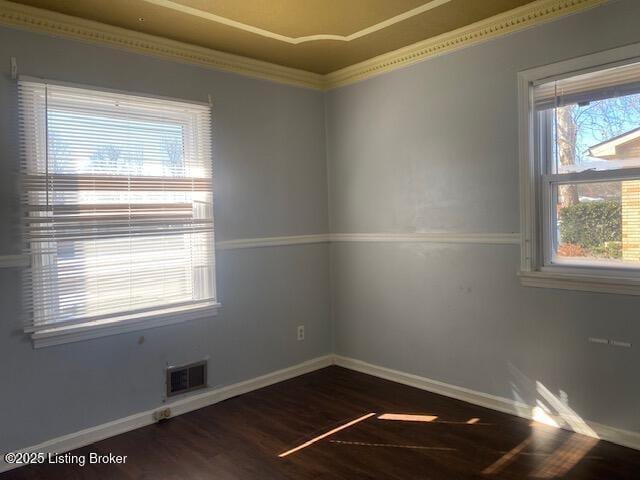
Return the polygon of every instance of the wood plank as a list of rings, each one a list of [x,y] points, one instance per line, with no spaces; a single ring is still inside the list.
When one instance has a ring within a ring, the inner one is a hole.
[[[526,420],[338,367],[327,368],[271,386],[147,427],[102,441],[71,453],[75,455],[104,454],[127,455],[127,462],[121,465],[43,465],[23,467],[0,475],[0,480],[68,479],[231,479],[235,480],[302,479],[477,479],[569,478],[602,480],[635,479],[640,471],[640,452],[566,431],[532,423]],[[414,421],[413,415],[437,417],[431,421]],[[394,421],[377,418],[385,414],[395,414]],[[402,421],[400,415],[409,415],[410,421]],[[301,447],[284,457],[278,455]]]

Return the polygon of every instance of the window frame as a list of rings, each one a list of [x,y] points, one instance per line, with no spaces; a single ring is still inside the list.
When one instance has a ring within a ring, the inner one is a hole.
[[[551,224],[554,217],[552,210],[552,184],[571,180],[578,182],[640,179],[640,168],[604,171],[588,171],[569,174],[554,174],[549,172],[549,154],[547,137],[550,131],[549,121],[546,128],[539,129],[540,122],[534,107],[533,88],[537,84],[633,63],[640,62],[640,43],[622,47],[526,70],[518,73],[518,94],[521,238],[520,281],[523,286],[633,295],[640,295],[640,268],[585,265],[551,263],[553,228]]]
[[[168,307],[163,311],[155,312],[117,312],[112,317],[96,321],[90,321],[68,325],[63,323],[59,326],[33,331],[26,327],[24,331],[31,336],[33,347],[37,348],[74,342],[157,327],[210,318],[216,316],[221,306],[218,295],[214,294],[214,303],[206,306],[185,307],[181,310]],[[43,83],[87,90],[139,97],[143,97],[155,100],[186,103],[208,107],[211,116],[211,102],[202,102],[186,99],[155,95],[144,93],[106,88],[90,85],[31,77],[21,76],[18,80],[34,81]],[[215,293],[217,288],[215,228],[212,233],[213,242],[211,246],[211,255],[214,263],[213,280]],[[212,202],[214,202],[213,183],[213,165],[210,182],[211,188]],[[191,139],[188,135],[186,147],[192,150]],[[213,163],[213,152],[209,152],[209,158]],[[26,256],[32,258],[38,254],[34,254]],[[37,141],[49,142],[44,138]],[[210,206],[214,213],[214,204]],[[215,212],[211,218],[215,219]]]

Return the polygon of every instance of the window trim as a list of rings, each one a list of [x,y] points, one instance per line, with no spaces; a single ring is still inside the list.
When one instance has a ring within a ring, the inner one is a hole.
[[[535,110],[533,106],[533,87],[537,84],[640,61],[640,43],[638,43],[518,72],[518,121],[520,189],[521,247],[520,269],[518,274],[522,286],[632,295],[640,295],[640,273],[615,269],[586,266],[545,265],[545,240],[548,236],[548,226],[545,222],[549,217],[542,210],[548,208],[548,196],[543,194],[542,189],[550,183],[543,182],[541,167],[536,161],[543,146],[543,135],[538,136],[540,143],[536,145],[536,125]],[[589,179],[590,172],[579,173],[580,179]],[[604,172],[599,172],[592,177],[602,178]],[[615,177],[615,171],[603,176]]]
[[[48,329],[30,330],[25,327],[25,332],[31,337],[33,348],[37,348],[58,345],[125,333],[133,332],[198,320],[204,320],[216,316],[222,307],[217,294],[217,273],[215,269],[215,259],[217,255],[217,249],[215,245],[215,232],[214,230],[212,250],[214,261],[214,287],[216,294],[212,303],[188,308],[162,310],[150,312],[135,312],[129,315],[124,312],[96,321],[89,321],[82,323],[55,325]],[[213,115],[211,96],[209,95],[208,101],[202,101],[151,94],[143,92],[108,88],[100,86],[76,83],[21,75],[18,80],[35,82],[58,86],[75,88],[115,94],[136,96],[156,100],[181,103],[207,107],[209,111],[209,115]],[[212,172],[210,181],[212,188],[214,179]],[[209,158],[213,163],[213,151]],[[25,265],[30,264],[26,260]]]
[[[184,311],[161,314],[157,313],[121,320],[106,320],[102,322],[92,322],[42,330],[32,333],[31,336],[34,348],[38,348],[63,344],[92,339],[119,334],[138,331],[197,320],[201,320],[216,316],[221,306],[220,302],[210,306],[195,308],[191,311]]]

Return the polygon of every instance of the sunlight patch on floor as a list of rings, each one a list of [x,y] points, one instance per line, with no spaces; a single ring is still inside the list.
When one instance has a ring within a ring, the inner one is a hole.
[[[405,421],[416,422],[431,422],[437,419],[437,416],[427,415],[400,414],[399,414],[387,413],[379,416],[376,418],[383,420]]]
[[[375,415],[375,413],[369,413],[345,424],[335,428],[308,441],[294,448],[282,453],[277,456],[281,458],[289,455],[305,448],[321,440],[330,436],[339,431],[346,429]]]
[[[598,443],[598,439],[586,436],[575,434],[570,437],[531,474],[531,477],[544,479],[561,478],[583,459],[590,450]]]
[[[532,443],[533,439],[531,436],[523,441],[518,445],[508,452],[506,453],[495,462],[491,465],[483,470],[481,474],[488,475],[494,475],[501,472],[503,470],[509,465],[514,462],[521,453],[525,449]]]

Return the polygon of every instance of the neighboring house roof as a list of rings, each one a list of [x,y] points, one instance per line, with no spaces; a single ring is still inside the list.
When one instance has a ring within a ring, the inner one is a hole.
[[[629,131],[605,141],[590,147],[586,152],[588,156],[598,158],[609,160],[622,160],[640,157],[640,127]]]

